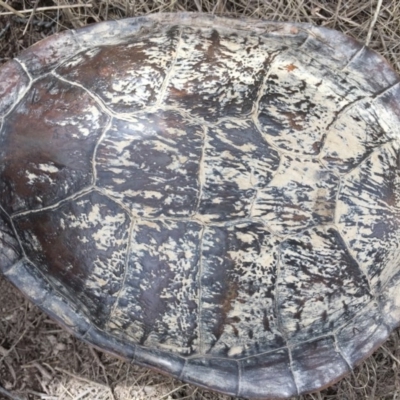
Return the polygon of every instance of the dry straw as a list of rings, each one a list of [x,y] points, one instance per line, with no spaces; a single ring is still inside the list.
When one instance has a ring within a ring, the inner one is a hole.
[[[126,363],[99,352],[76,340],[51,321],[35,307],[26,302],[18,292],[0,277],[0,399],[32,399],[69,400],[73,399],[102,400],[155,399],[228,400],[228,396],[218,395]],[[382,54],[400,71],[400,1],[394,0],[180,0],[113,0],[73,1],[63,0],[53,1],[22,0],[18,1],[0,1],[0,63],[12,58],[25,48],[46,36],[65,29],[82,27],[89,23],[159,12],[195,11],[278,20],[304,21],[337,29],[367,44]],[[302,396],[300,400],[375,400],[400,399],[400,334],[396,330],[387,343],[350,375],[328,389],[312,395]]]

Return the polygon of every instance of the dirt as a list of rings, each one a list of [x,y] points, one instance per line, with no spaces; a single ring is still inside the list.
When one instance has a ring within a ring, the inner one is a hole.
[[[40,399],[59,400],[76,399],[101,400],[156,399],[229,400],[229,396],[219,395],[127,363],[101,352],[77,340],[59,327],[36,307],[25,300],[13,286],[0,276],[0,399]],[[28,12],[23,18],[14,14],[1,15],[6,9],[0,4],[0,64],[17,55],[23,50],[44,37],[65,29],[76,28],[99,21],[139,15],[152,12],[199,11],[251,16],[257,18],[311,22],[340,30],[371,46],[389,59],[396,69],[400,71],[400,3],[392,0],[377,1],[341,0],[336,1],[294,0],[126,0],[79,1],[85,7],[75,8],[77,1],[6,1],[7,4],[18,10],[38,8],[33,17]],[[298,400],[358,400],[363,399],[378,400],[400,399],[400,330],[396,330],[387,342],[348,376],[326,390],[313,394],[299,397]],[[41,7],[66,7],[55,10],[40,11]]]

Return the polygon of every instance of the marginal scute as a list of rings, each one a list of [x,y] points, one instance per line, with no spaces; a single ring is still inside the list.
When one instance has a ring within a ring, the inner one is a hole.
[[[20,236],[27,256],[63,295],[69,298],[69,302],[81,304],[84,312],[93,322],[101,327],[105,322],[115,302],[123,280],[130,222],[129,217],[110,200],[102,195],[93,192],[77,199],[69,201],[54,209],[32,213],[19,217],[14,220],[17,232]]]
[[[388,327],[392,330],[400,326],[400,272],[397,272],[383,289],[379,299],[381,306],[381,312],[385,322]],[[397,267],[399,264],[397,262]]]
[[[364,46],[351,60],[346,67],[346,72],[357,85],[362,90],[366,93],[369,93],[374,95],[380,93],[400,80],[399,79],[398,75],[382,56]]]
[[[341,352],[349,364],[353,367],[357,365],[366,357],[370,355],[375,348],[385,340],[389,333],[388,327],[385,323],[382,311],[376,302],[372,301],[358,314],[347,324],[336,333],[337,344]]]
[[[164,373],[166,372],[173,375],[173,376],[180,377],[184,367],[186,359],[180,356],[170,352],[168,352],[153,348],[145,348],[141,346],[136,346],[133,359],[132,357],[133,362],[143,366],[152,368]]]
[[[30,82],[29,78],[19,63],[15,61],[10,61],[0,68],[0,117],[2,117],[8,113],[13,106],[15,106],[28,88]]]
[[[336,208],[337,225],[362,269],[370,281],[372,290],[376,293],[388,282],[398,269],[400,259],[399,212],[400,199],[399,166],[399,143],[391,142],[377,149],[356,168],[345,176],[340,191]]]
[[[238,381],[239,375],[238,364],[235,360],[212,358],[200,358],[189,359],[186,364],[182,374],[181,379],[190,381],[196,384],[207,387],[212,387],[216,390],[221,390],[230,395],[236,396],[238,392]]]
[[[374,99],[372,106],[374,111],[375,116],[377,121],[384,131],[387,137],[393,140],[399,140],[400,110],[400,104],[398,100],[400,97],[400,83],[390,87]]]
[[[179,217],[188,217],[195,212],[200,190],[199,174],[204,132],[203,127],[187,119],[176,112],[160,110],[156,113],[150,113],[139,116],[129,121],[114,119],[112,125],[98,147],[96,156],[97,178],[96,184],[111,196],[117,199],[132,211],[136,215],[148,217],[164,216]]]
[[[81,338],[89,343],[98,347],[105,351],[115,354],[123,355],[124,358],[130,361],[133,360],[137,351],[137,346],[130,342],[122,340],[118,337],[114,336],[92,324],[88,330],[84,332]]]
[[[93,183],[93,171],[92,158],[96,144],[102,133],[108,118],[103,115],[94,100],[81,89],[71,86],[52,77],[48,76],[35,82],[27,94],[5,120],[0,137],[0,197],[7,212],[12,213],[45,207],[64,199]]]
[[[198,281],[200,251],[199,244],[199,238],[201,231],[201,226],[194,222],[185,222],[169,220],[161,221],[143,221],[134,224],[128,258],[126,276],[108,325],[109,329],[116,334],[120,331],[131,340],[149,347],[154,347],[184,355],[189,355],[198,350]]]
[[[25,258],[15,264],[10,268],[1,272],[17,287],[24,287],[24,295],[31,301],[39,306],[41,306],[47,297],[52,293],[53,289],[49,283],[32,263]]]
[[[252,217],[252,208],[259,190],[266,188],[272,179],[275,172],[278,168],[280,160],[278,152],[269,145],[262,137],[251,121],[242,120],[242,121],[231,120],[209,128],[205,133],[200,171],[201,194],[197,217],[204,221],[226,221],[231,219]],[[246,135],[242,135],[245,130]]]
[[[337,191],[339,178],[316,160],[299,158],[295,156],[285,155],[281,155],[281,163],[272,180],[266,187],[259,190],[252,208],[252,216],[263,219],[273,232],[280,234],[286,234],[302,230],[315,225],[333,223]]]
[[[345,36],[341,33],[335,30],[320,26],[310,25],[306,27],[309,37],[306,42],[301,46],[305,54],[318,54],[316,59],[323,60],[333,68],[339,70],[344,68],[355,55],[362,48],[361,44],[351,37]],[[340,46],[336,45],[340,42]]]
[[[79,51],[79,45],[75,40],[71,31],[67,31],[65,32],[59,33],[40,41],[18,55],[18,59],[23,63],[32,78],[37,78],[44,75],[54,69],[59,64],[70,57],[78,51]]]
[[[262,354],[239,361],[241,366],[240,389],[239,396],[254,398],[289,398],[292,396],[297,396],[298,392],[291,368],[289,349],[283,349],[263,354]]]
[[[16,237],[12,226],[11,221],[0,206],[0,271],[5,272],[19,260],[22,256],[22,250]]]
[[[290,237],[281,244],[281,262],[280,275],[278,279],[278,306],[282,327],[289,341],[295,343],[309,338],[326,334],[339,327],[354,317],[370,299],[369,289],[367,280],[357,263],[349,252],[337,231],[331,227],[320,226],[304,232],[301,237]]]
[[[132,19],[116,20],[118,21],[111,20],[104,22],[88,25],[76,31],[72,31],[77,42],[83,50],[89,49],[95,47],[104,45],[106,43],[114,46],[126,43],[132,40],[141,31],[154,28],[154,21],[150,21],[144,17],[139,17]]]
[[[284,346],[284,340],[280,332],[275,311],[276,301],[274,292],[277,272],[277,241],[261,223],[244,223],[227,227],[220,227],[210,226],[205,228],[202,241],[202,272],[201,285],[202,309],[200,313],[200,319],[203,347],[207,353],[217,356],[227,356],[233,358],[240,358],[268,351]]]
[[[305,342],[295,346],[292,350],[292,370],[300,393],[311,392],[319,389],[325,386],[334,380],[337,379],[350,372],[349,366],[341,355],[336,349],[333,337],[325,337],[309,342]]]

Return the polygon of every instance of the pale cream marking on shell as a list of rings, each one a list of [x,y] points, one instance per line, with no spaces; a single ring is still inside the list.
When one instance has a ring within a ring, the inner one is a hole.
[[[121,120],[130,122],[134,122],[134,119],[130,118],[128,114],[122,114],[113,112],[110,108],[107,107],[100,97],[99,97],[82,85],[76,82],[68,80],[60,75],[55,71],[52,71],[51,74],[52,75],[56,78],[70,85],[81,88],[83,90],[97,103],[102,111],[107,115],[111,117],[117,118]]]
[[[182,44],[182,34],[183,30],[181,29],[180,28],[179,32],[177,44],[175,49],[175,53],[172,60],[170,67],[167,71],[163,82],[161,86],[159,95],[157,100],[154,106],[154,108],[156,108],[162,105],[165,97],[170,80],[173,75],[175,66],[178,58],[179,56],[179,51]]]
[[[329,186],[325,186],[317,187],[317,183],[323,184],[321,178],[321,174],[327,173],[318,161],[306,160],[301,160],[296,157],[290,160],[285,156],[281,156],[281,162],[278,169],[267,187],[259,190],[256,203],[253,208],[253,216],[263,218],[271,229],[278,234],[288,229],[297,229],[310,223],[312,211],[318,211],[318,216],[328,218],[331,214],[333,215],[334,209],[320,209],[318,205],[322,197],[326,201],[329,189]],[[281,190],[286,200],[286,204],[275,203],[275,195],[272,190],[274,188]],[[299,221],[285,219],[285,228],[278,216],[283,212],[299,216]],[[309,197],[307,201],[303,200],[299,202],[298,197],[304,195],[305,192]],[[297,211],[291,205],[301,205]],[[274,208],[270,209],[272,201]]]
[[[201,155],[199,163],[198,181],[199,183],[199,191],[197,203],[196,208],[194,214],[196,215],[196,219],[199,216],[198,213],[201,202],[201,201],[203,194],[203,190],[206,180],[205,158],[206,154],[207,142],[207,127],[204,127],[203,130]]]
[[[19,94],[12,105],[5,114],[1,115],[0,132],[5,118],[12,112],[19,103],[25,96],[28,93],[32,86],[34,81],[32,77],[28,71],[24,63],[17,58],[14,58],[14,61],[18,63],[21,67],[27,76],[29,80],[28,84]]]
[[[51,162],[47,164],[38,164],[38,168],[43,171],[45,172],[52,173],[57,173],[59,170],[60,169],[55,166]]]

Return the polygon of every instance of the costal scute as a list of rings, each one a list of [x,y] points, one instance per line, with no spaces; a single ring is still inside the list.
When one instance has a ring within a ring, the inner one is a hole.
[[[116,355],[198,385],[229,394],[248,397],[283,398],[320,389],[343,376],[383,342],[400,321],[399,250],[399,78],[380,56],[340,33],[311,25],[230,19],[198,14],[163,14],[98,24],[50,37],[27,50],[0,69],[0,241],[0,271],[33,302],[78,337]]]

